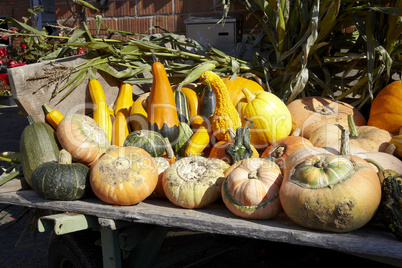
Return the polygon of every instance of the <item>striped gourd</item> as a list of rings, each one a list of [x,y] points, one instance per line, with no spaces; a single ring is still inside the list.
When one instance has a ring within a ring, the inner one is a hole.
[[[177,110],[179,122],[184,122],[182,123],[190,124],[190,114],[188,101],[186,95],[182,92],[178,90],[177,89],[174,93],[174,96]]]

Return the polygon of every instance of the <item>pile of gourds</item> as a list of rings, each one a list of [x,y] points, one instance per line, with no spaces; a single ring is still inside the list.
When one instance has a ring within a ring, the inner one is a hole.
[[[180,207],[194,209],[206,206],[221,198],[228,209],[239,217],[254,219],[273,219],[282,211],[296,223],[308,228],[337,232],[346,232],[357,229],[369,222],[380,208],[386,224],[401,233],[401,205],[402,143],[402,133],[396,133],[402,125],[402,111],[395,109],[386,109],[374,101],[368,122],[358,110],[346,103],[319,97],[300,98],[286,105],[279,98],[263,89],[257,82],[244,78],[222,78],[211,70],[200,73],[199,84],[205,89],[198,93],[190,87],[178,87],[173,91],[163,64],[157,62],[152,65],[153,84],[150,91],[133,100],[131,84],[121,84],[117,98],[112,109],[107,105],[102,87],[96,79],[90,80],[88,88],[93,104],[93,117],[81,114],[63,115],[44,105],[47,123],[37,122],[29,115],[30,124],[24,131],[21,138],[22,165],[25,179],[35,192],[46,199],[75,200],[83,197],[91,192],[105,203],[117,205],[134,205],[149,197],[165,198]],[[396,81],[378,95],[381,102],[394,101],[402,96],[401,81]],[[394,113],[391,120],[388,113]]]

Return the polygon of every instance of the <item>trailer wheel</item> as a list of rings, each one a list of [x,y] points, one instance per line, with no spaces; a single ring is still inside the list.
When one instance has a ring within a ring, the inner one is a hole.
[[[81,268],[102,267],[102,251],[101,247],[95,244],[96,240],[100,238],[100,234],[98,231],[86,230],[73,233],[62,235],[51,234],[48,251],[48,264],[49,268]]]

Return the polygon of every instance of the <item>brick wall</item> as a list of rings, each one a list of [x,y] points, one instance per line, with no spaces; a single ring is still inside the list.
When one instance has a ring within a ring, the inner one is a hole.
[[[105,23],[110,29],[145,34],[160,32],[162,30],[156,29],[152,29],[153,26],[159,26],[171,32],[181,34],[186,34],[186,27],[184,20],[192,16],[222,16],[222,8],[215,8],[219,0],[108,0],[107,9],[96,12],[86,9],[84,13],[78,5],[73,4],[73,0],[55,0],[55,11],[57,20],[60,24],[71,27],[76,27],[80,25],[82,21],[86,21],[90,29],[95,29],[95,19],[96,15],[101,15]],[[30,7],[30,0],[0,0],[0,17],[13,17],[18,20],[22,20],[22,16],[29,16],[28,8]],[[258,32],[257,21],[243,6],[238,3],[233,3],[229,16],[236,16],[242,23],[242,32],[247,33]],[[86,1],[97,7],[100,5],[96,0],[88,0]]]
[[[71,27],[76,26],[84,19],[87,23],[90,29],[95,29],[95,15],[101,15],[104,22],[109,28],[116,30],[132,32],[142,34],[156,33],[162,30],[151,28],[154,26],[159,26],[171,32],[181,34],[186,34],[186,27],[184,20],[192,16],[221,16],[223,11],[219,8],[214,8],[219,0],[109,0],[107,4],[107,9],[96,12],[86,9],[85,16],[78,17],[74,17],[65,1],[67,0],[55,0],[56,16],[59,22]],[[239,4],[234,4],[231,9],[230,16],[235,16],[242,21],[242,29],[243,33],[249,33],[257,31],[257,22],[245,8]],[[99,8],[99,3],[93,0],[86,1]],[[76,14],[80,15],[80,11],[73,7]]]

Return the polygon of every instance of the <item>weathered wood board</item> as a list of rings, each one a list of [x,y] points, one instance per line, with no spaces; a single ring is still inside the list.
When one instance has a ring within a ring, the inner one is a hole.
[[[67,66],[76,66],[88,60],[84,56],[74,56],[55,60],[32,64],[9,69],[8,71],[12,94],[17,104],[26,115],[30,114],[36,117],[36,121],[45,122],[45,115],[42,108],[42,104],[48,104],[50,107],[58,110],[65,115],[72,113],[88,114],[92,113],[93,107],[90,95],[88,91],[88,83],[90,78],[90,74],[63,100],[59,103],[63,96],[69,90],[69,86],[52,99],[52,93],[56,89],[61,87],[64,84],[50,83],[48,79],[31,79],[34,77],[39,77],[45,74],[45,68],[52,68],[52,64]],[[119,88],[119,81],[105,72],[97,72],[95,78],[99,80],[105,93],[106,100],[108,105],[113,104],[117,97]],[[133,94],[134,98],[144,92],[149,91],[150,85],[145,85],[142,87],[135,85],[133,87]],[[145,77],[150,77],[151,73],[144,73]]]
[[[283,213],[274,219],[268,220],[249,220],[236,217],[220,201],[201,209],[186,209],[178,207],[165,199],[157,199],[149,198],[139,204],[131,206],[115,206],[104,203],[98,199],[90,198],[74,201],[53,201],[44,199],[35,194],[31,189],[0,194],[0,203],[4,203],[55,211],[78,213],[95,216],[99,218],[119,220],[126,222],[153,224],[169,227],[205,232],[244,237],[255,239],[266,240],[329,249],[365,257],[402,267],[402,242],[398,241],[394,235],[388,232],[379,224],[370,223],[360,229],[347,233],[336,233],[313,231],[299,226],[294,223]]]

